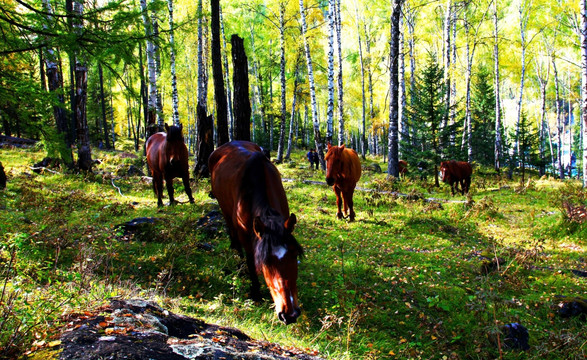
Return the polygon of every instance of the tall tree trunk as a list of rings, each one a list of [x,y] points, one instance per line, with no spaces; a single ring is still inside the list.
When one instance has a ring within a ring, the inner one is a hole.
[[[218,144],[219,145],[229,142],[227,104],[226,93],[224,89],[224,82],[222,64],[220,30],[220,7],[219,0],[211,0],[211,21],[212,43],[212,63],[214,83],[216,108]]]
[[[170,57],[171,76],[172,86],[172,113],[173,123],[176,127],[180,125],[179,114],[179,102],[177,85],[176,66],[175,46],[174,41],[174,31],[173,8],[173,0],[168,0],[169,21],[169,35]]]
[[[76,128],[77,134],[78,156],[78,166],[81,170],[90,171],[93,163],[91,156],[91,151],[89,139],[89,131],[87,123],[86,109],[87,101],[87,68],[85,64],[82,60],[82,54],[77,54],[75,66],[75,105],[74,109],[76,116],[77,124]],[[73,24],[76,35],[81,36],[83,29],[83,2],[75,1],[73,5],[73,11],[75,15],[75,19]]]
[[[415,67],[416,69],[415,58],[415,30],[414,30],[416,18],[416,14],[414,9],[407,9],[406,13],[407,15],[407,24],[409,36],[408,46],[409,48],[410,70],[410,107],[413,107],[415,103],[416,80]],[[416,132],[415,127],[416,125],[414,121],[412,121],[412,127],[411,131],[414,135]],[[416,147],[416,137],[413,135],[411,145]]]
[[[399,25],[400,29],[399,50],[399,61],[398,65],[399,73],[399,103],[398,107],[399,115],[398,114],[399,122],[399,142],[401,143],[406,135],[409,139],[408,133],[409,133],[407,126],[407,118],[405,114],[406,99],[405,72],[405,65],[404,42],[404,26],[403,15],[400,15],[400,20]]]
[[[158,129],[157,120],[157,93],[156,72],[155,51],[152,39],[153,32],[152,31],[152,24],[149,20],[146,0],[140,0],[142,15],[145,29],[147,64],[149,85],[148,94],[148,105],[147,109],[148,113],[147,118],[146,136],[148,137],[162,129]]]
[[[367,54],[366,63],[368,83],[369,99],[369,116],[370,124],[373,128],[373,121],[375,117],[375,112],[373,96],[372,66],[371,68],[372,61],[370,49],[371,49],[371,39],[367,30],[367,26],[364,21],[364,30],[366,46],[366,50]],[[374,147],[374,155],[377,155],[377,147]],[[375,138],[375,129],[372,129],[372,134]]]
[[[512,178],[513,168],[517,164],[519,155],[520,157],[519,140],[520,124],[522,112],[524,84],[525,82],[526,58],[526,39],[525,39],[529,13],[525,7],[525,1],[519,6],[519,18],[521,41],[521,68],[520,91],[517,106],[517,115],[515,132],[514,155],[514,161],[508,172],[508,177]]]
[[[220,8],[220,20],[221,32],[223,40],[223,61],[225,70],[224,74],[227,96],[227,107],[229,127],[229,139],[233,141],[234,135],[234,119],[232,105],[232,99],[230,83],[227,49],[226,43],[227,43],[224,30],[224,24],[222,14],[222,8]]]
[[[61,138],[59,141],[62,143],[60,147],[62,150],[60,154],[63,162],[70,166],[73,161],[69,139],[68,135],[69,131],[68,120],[65,110],[65,104],[62,74],[58,65],[58,59],[53,48],[47,47],[43,49],[46,70],[47,84],[48,91],[55,98],[53,108],[53,113],[55,118],[57,131]],[[54,20],[50,14],[53,13],[50,0],[43,0],[44,8],[50,23]]]
[[[280,37],[280,72],[281,94],[281,102],[280,125],[280,130],[276,162],[280,164],[283,160],[285,141],[286,115],[286,82],[285,69],[286,65],[285,52],[285,4],[281,1],[279,5],[280,9],[279,25]],[[294,90],[294,98],[295,96],[295,88]]]
[[[452,100],[451,95],[451,85],[452,67],[451,54],[452,46],[451,48],[452,13],[453,9],[452,0],[447,0],[444,28],[444,58],[445,62],[444,69],[445,91],[445,105],[447,110],[444,113],[440,129],[444,129],[448,124],[450,109]],[[440,143],[441,149],[446,144]]]
[[[289,160],[290,158],[292,147],[294,127],[296,110],[296,101],[297,89],[299,82],[299,71],[301,59],[301,53],[300,51],[298,57],[296,61],[294,75],[294,85],[293,89],[292,102],[290,122],[290,127],[289,131],[287,152],[284,159]]]
[[[583,163],[583,188],[587,187],[587,5],[585,0],[581,0],[581,48],[582,70],[582,112],[581,116],[582,132],[582,143],[583,147],[582,151]]]
[[[494,168],[499,174],[501,166],[500,160],[502,155],[502,135],[501,131],[502,127],[501,122],[501,112],[500,89],[499,57],[499,33],[498,24],[497,1],[493,1],[494,9],[493,19],[494,23],[494,87],[496,104],[495,105],[495,134],[494,153],[495,159]]]
[[[563,133],[563,123],[561,111],[561,103],[559,85],[559,80],[555,57],[553,52],[552,57],[555,91],[556,116],[557,130],[557,164],[559,175],[559,177],[562,181],[564,178],[564,169],[562,163],[562,151],[563,143],[562,139]]]
[[[103,81],[103,71],[102,64],[98,63],[99,78],[100,86],[101,103],[102,117],[102,124],[104,135],[106,149],[111,149],[108,131],[108,126],[106,118],[106,112],[105,99]]]
[[[251,117],[251,109],[249,97],[248,62],[244,47],[244,40],[236,35],[232,35],[231,40],[232,47],[233,75],[234,103],[233,107],[235,115],[235,140],[245,140],[250,141],[251,137],[250,121]]]
[[[389,151],[388,160],[388,175],[399,178],[398,157],[398,127],[399,105],[399,83],[398,66],[400,53],[399,52],[399,42],[401,29],[400,26],[401,8],[404,0],[393,0],[392,4],[391,27],[390,54],[391,58],[390,65],[390,106],[388,144]]]
[[[544,72],[544,64],[535,59],[536,77],[539,84],[541,99],[541,116],[538,124],[539,146],[539,160],[540,158],[539,175],[541,176],[545,175],[546,171],[545,167],[546,151],[545,146],[546,138],[545,134],[548,126],[546,118],[547,111],[546,106],[546,88],[548,83],[550,72],[550,67],[548,63],[547,65],[546,75]]]
[[[162,64],[161,59],[161,55],[159,49],[160,38],[159,37],[159,25],[157,15],[154,10],[151,15],[152,28],[153,42],[153,49],[155,64],[155,75],[156,73],[155,82],[157,82],[161,78]],[[158,130],[163,132],[165,120],[164,121],[163,112],[162,91],[164,87],[162,85],[161,87],[157,86],[156,103],[156,114]],[[157,0],[150,0],[154,4]]]
[[[299,0],[302,28],[302,34],[308,71],[308,77],[310,92],[312,110],[312,114],[314,133],[314,138],[315,144],[322,170],[326,170],[326,165],[324,159],[324,154],[320,131],[316,98],[315,86],[313,70],[313,66],[309,44],[306,34],[307,34],[307,27],[305,11],[303,0]]]
[[[342,56],[341,33],[341,15],[340,4],[341,0],[334,0],[335,6],[335,24],[337,44],[338,64],[338,115],[339,119],[338,136],[338,144],[342,145],[345,141],[344,108],[344,101],[343,97],[344,93],[343,88],[343,71]]]
[[[328,94],[327,107],[327,118],[326,143],[332,143],[333,131],[334,103],[334,44],[335,22],[335,0],[328,0],[328,42],[327,65]]]
[[[360,19],[358,11],[358,7],[356,7],[356,18],[358,39],[359,57],[361,72],[361,82],[362,104],[362,122],[358,126],[360,133],[360,146],[359,146],[362,158],[365,159],[366,153],[366,141],[365,137],[366,125],[366,105],[365,82],[365,69],[363,59],[362,44],[360,30]]]
[[[197,90],[198,102],[203,108],[207,114],[207,88],[208,80],[206,68],[207,68],[204,54],[205,40],[204,32],[203,30],[204,24],[202,4],[202,0],[198,0],[198,48],[197,52],[198,66],[198,92]]]

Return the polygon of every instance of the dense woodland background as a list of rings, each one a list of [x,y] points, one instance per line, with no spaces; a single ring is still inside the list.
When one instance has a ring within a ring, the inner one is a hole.
[[[0,80],[2,130],[5,135],[43,139],[48,154],[72,164],[70,146],[78,144],[79,168],[91,167],[90,147],[116,148],[118,137],[134,138],[136,144],[165,123],[182,123],[190,151],[201,152],[198,123],[204,126],[206,116],[212,114],[215,145],[233,139],[239,116],[250,122],[250,139],[277,153],[278,162],[289,156],[291,148],[322,147],[327,142],[346,143],[364,154],[391,156],[388,173],[397,176],[396,161],[401,157],[414,164],[424,160],[431,168],[441,160],[452,158],[508,169],[531,167],[563,177],[583,175],[581,104],[580,3],[563,1],[352,1],[231,1],[226,3],[194,1],[32,1],[10,0],[1,4],[0,25],[2,32]],[[232,35],[244,40],[248,86],[234,72]],[[252,115],[235,102],[244,96]]]
[[[109,299],[148,297],[173,311],[244,330],[254,338],[334,359],[423,358],[585,359],[587,192],[586,150],[587,53],[585,1],[542,0],[498,1],[339,1],[161,1],[1,0],[0,5],[0,159],[8,180],[0,183],[0,233],[0,358],[56,359],[60,355],[60,333],[76,319],[97,315]],[[207,156],[215,147],[232,139],[251,139],[269,150],[283,178],[290,208],[299,219],[294,234],[305,250],[298,277],[302,314],[295,325],[283,326],[276,317],[270,301],[252,303],[242,261],[232,249],[205,176]],[[144,140],[164,124],[181,124],[195,174],[191,180],[196,204],[187,204],[182,185],[176,182],[177,206],[157,208],[149,176],[145,176]],[[364,171],[354,196],[357,222],[338,221],[333,190],[323,184],[324,172],[307,169],[307,148],[315,147],[322,158],[327,142],[346,144],[360,153]],[[440,185],[435,166],[446,159],[467,160],[475,165],[470,195],[452,197],[448,185]],[[520,323],[529,330],[528,350],[507,340],[506,324]],[[136,218],[149,218],[155,223],[127,234],[120,225]],[[408,160],[409,172],[402,181],[395,181],[398,159]],[[104,334],[121,331],[105,320]],[[27,140],[6,137],[37,139],[36,145],[21,147]]]

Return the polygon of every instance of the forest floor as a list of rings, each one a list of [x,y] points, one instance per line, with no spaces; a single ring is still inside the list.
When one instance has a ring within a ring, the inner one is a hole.
[[[223,326],[236,328],[254,338],[330,359],[492,359],[584,359],[587,354],[586,310],[587,286],[587,224],[569,220],[563,203],[578,205],[587,203],[587,192],[574,180],[560,181],[531,174],[531,179],[522,183],[517,176],[511,182],[486,169],[475,168],[470,197],[451,196],[448,185],[433,186],[433,178],[422,181],[409,177],[401,181],[389,181],[384,174],[364,170],[358,186],[372,191],[356,191],[354,198],[358,221],[337,220],[334,192],[323,183],[324,172],[308,169],[303,151],[294,153],[292,161],[278,166],[283,176],[291,210],[299,220],[293,233],[306,251],[299,268],[298,287],[302,314],[296,323],[286,327],[276,318],[267,288],[261,287],[266,300],[255,304],[247,298],[249,283],[243,262],[230,247],[225,227],[214,211],[219,209],[215,200],[210,198],[208,179],[191,182],[196,204],[189,204],[180,181],[175,182],[176,197],[182,204],[157,208],[149,178],[129,169],[146,171],[142,154],[131,151],[94,151],[93,157],[100,160],[91,173],[77,174],[58,167],[37,174],[30,168],[45,156],[39,149],[0,149],[0,158],[8,177],[7,189],[0,191],[0,286],[0,358],[35,358],[35,354],[60,353],[60,336],[71,315],[103,308],[113,299],[147,298],[174,312]],[[119,225],[138,218],[152,218],[152,222],[126,231]],[[380,158],[370,157],[362,164],[385,167]],[[522,329],[517,324],[528,330],[527,347]]]

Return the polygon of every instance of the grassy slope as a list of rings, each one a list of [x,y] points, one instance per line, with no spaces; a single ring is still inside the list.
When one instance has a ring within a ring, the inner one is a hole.
[[[197,220],[217,206],[208,196],[209,186],[206,180],[193,184],[196,203],[158,209],[149,183],[136,178],[117,178],[116,173],[130,164],[140,164],[142,159],[122,158],[119,153],[98,152],[94,157],[104,160],[93,175],[36,174],[27,167],[44,155],[36,150],[0,150],[0,158],[9,176],[8,188],[0,193],[0,262],[4,279],[9,278],[3,300],[0,348],[15,342],[14,352],[50,341],[64,314],[92,308],[113,296],[140,296],[152,298],[178,312],[241,329],[255,337],[315,351],[327,358],[499,358],[496,326],[518,321],[529,329],[531,349],[525,353],[503,349],[503,358],[580,359],[587,353],[585,322],[578,319],[562,319],[556,314],[557,295],[587,297],[585,279],[571,274],[570,269],[585,270],[587,227],[564,222],[559,207],[561,193],[572,193],[571,185],[549,180],[535,180],[526,189],[475,173],[471,192],[474,204],[446,202],[441,205],[371,192],[355,192],[356,223],[336,220],[334,193],[327,186],[302,183],[304,179],[323,180],[322,172],[306,170],[303,153],[294,154],[294,163],[279,166],[284,178],[296,180],[284,183],[292,210],[299,219],[294,233],[307,252],[300,265],[298,284],[303,313],[297,323],[286,328],[276,320],[270,301],[254,305],[245,297],[249,287],[242,262],[230,248],[225,229],[211,235],[196,227]],[[411,181],[390,185],[382,174],[363,173],[360,187],[390,190],[450,200],[448,185],[439,189]],[[142,216],[163,218],[156,231],[138,234],[131,240],[122,240],[114,225]],[[486,276],[482,270],[483,257],[504,259],[499,269]],[[176,190],[180,200],[188,200],[177,179]],[[121,192],[112,186],[112,173]],[[498,192],[499,185],[510,185]],[[16,327],[18,338],[11,337]]]

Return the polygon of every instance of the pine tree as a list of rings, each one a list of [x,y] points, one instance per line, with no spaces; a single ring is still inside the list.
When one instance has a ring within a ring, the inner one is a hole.
[[[495,154],[494,150],[495,138],[495,128],[494,124],[495,114],[495,93],[490,72],[485,68],[480,68],[473,85],[471,108],[471,122],[472,132],[471,130],[473,157],[479,163],[488,166],[493,166],[495,163]]]

